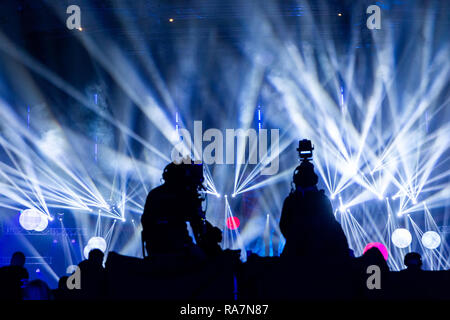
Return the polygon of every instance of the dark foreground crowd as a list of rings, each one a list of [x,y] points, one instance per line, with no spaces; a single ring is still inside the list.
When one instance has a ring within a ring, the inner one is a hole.
[[[308,261],[278,257],[262,257],[251,255],[246,263],[241,263],[235,252],[228,251],[207,260],[195,259],[188,255],[176,254],[142,259],[120,255],[112,251],[103,265],[103,254],[98,248],[91,251],[88,259],[79,264],[79,279],[73,276],[62,276],[56,289],[51,290],[43,280],[28,281],[28,271],[24,268],[25,256],[19,251],[13,255],[10,265],[0,268],[0,300],[53,300],[60,301],[125,299],[140,300],[144,299],[159,300],[236,300],[240,301],[253,300],[352,300],[450,300],[450,271],[422,271],[421,266],[421,257],[416,253],[410,253],[405,256],[405,269],[398,272],[389,271],[385,260],[377,248],[371,248],[363,256],[340,261]],[[377,265],[381,272],[378,280],[367,268]]]
[[[40,280],[28,281],[29,276],[25,267],[25,256],[19,251],[12,256],[10,265],[0,269],[0,298],[18,300],[86,300],[109,299],[194,300],[320,300],[325,299],[352,300],[356,299],[371,300],[450,299],[450,271],[423,271],[420,254],[408,253],[404,258],[405,269],[399,272],[390,271],[382,253],[375,247],[368,250],[360,257],[353,257],[342,228],[335,218],[331,204],[323,191],[317,189],[318,177],[314,171],[314,166],[305,159],[296,169],[294,175],[294,188],[284,202],[280,222],[280,229],[286,239],[286,245],[280,257],[260,257],[249,253],[246,263],[240,261],[240,251],[222,250],[219,244],[222,239],[222,231],[208,222],[202,208],[203,174],[202,165],[170,163],[163,172],[164,184],[149,192],[142,217],[142,237],[147,255],[144,259],[124,256],[110,251],[105,262],[103,251],[94,248],[89,254],[89,259],[81,262],[73,274],[61,277],[57,289],[51,290],[46,283]],[[192,229],[193,238],[188,234],[187,221]]]

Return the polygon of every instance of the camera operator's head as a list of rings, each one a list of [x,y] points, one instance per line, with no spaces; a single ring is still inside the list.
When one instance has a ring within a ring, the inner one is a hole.
[[[317,185],[318,181],[318,177],[315,172],[314,170],[314,166],[311,162],[307,161],[302,161],[301,163],[296,169],[294,173],[294,183],[296,187],[306,188],[311,187]]]

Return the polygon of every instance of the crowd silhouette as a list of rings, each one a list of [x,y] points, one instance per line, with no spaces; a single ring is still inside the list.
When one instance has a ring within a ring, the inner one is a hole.
[[[331,203],[323,191],[317,188],[318,179],[312,163],[306,160],[297,167],[294,176],[294,187],[284,202],[280,222],[280,229],[286,239],[286,245],[280,257],[261,257],[250,253],[246,262],[241,263],[239,251],[221,249],[222,232],[208,221],[202,207],[203,167],[196,164],[168,164],[163,173],[164,184],[149,192],[142,215],[144,259],[124,256],[109,251],[106,261],[103,252],[97,249],[91,250],[88,259],[81,262],[72,275],[65,275],[60,278],[57,289],[51,290],[43,280],[29,281],[29,275],[25,267],[26,258],[22,252],[12,254],[10,265],[0,268],[0,299],[17,300],[61,300],[146,299],[236,300],[257,299],[290,300],[309,299],[449,299],[450,271],[423,271],[421,256],[413,251],[404,257],[405,270],[398,272],[390,271],[387,263],[381,252],[375,247],[368,250],[360,257],[354,257],[341,226],[335,219]],[[373,280],[369,270],[379,271],[378,279]],[[187,222],[194,232],[194,239],[189,236]]]

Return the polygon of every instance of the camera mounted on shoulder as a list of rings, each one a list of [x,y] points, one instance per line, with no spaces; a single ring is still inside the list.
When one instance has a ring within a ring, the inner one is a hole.
[[[297,149],[299,156],[302,161],[308,161],[312,160],[314,147],[312,144],[311,140],[305,139],[299,141],[299,146]]]
[[[187,188],[196,191],[207,190],[203,184],[204,180],[203,171],[203,163],[197,164],[190,161],[184,161],[179,163],[172,162],[165,167],[163,174],[163,178],[164,182],[170,185],[175,185]]]
[[[314,165],[309,161],[312,161],[313,155],[314,146],[312,144],[311,140],[304,139],[299,141],[299,146],[297,149],[301,163],[294,171],[293,180],[296,188],[300,187],[304,189],[309,188],[315,186],[318,182],[318,177],[314,171]]]

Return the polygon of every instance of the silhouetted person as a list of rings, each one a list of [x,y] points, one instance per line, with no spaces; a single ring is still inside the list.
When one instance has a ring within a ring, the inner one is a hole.
[[[89,253],[88,259],[81,262],[78,266],[80,268],[81,282],[81,289],[79,293],[81,294],[81,298],[86,299],[100,299],[105,297],[106,291],[106,273],[103,264],[104,254],[101,250],[97,249],[92,249]]]
[[[395,282],[393,286],[395,296],[405,300],[434,299],[442,299],[446,292],[448,292],[448,287],[441,291],[441,285],[445,283],[444,279],[439,276],[435,277],[436,274],[426,272],[422,270],[422,262],[421,255],[415,252],[410,252],[405,255],[404,259],[404,263],[407,268],[402,270],[398,273],[394,273],[395,277],[393,279]]]
[[[22,289],[26,284],[28,280],[29,276],[28,271],[24,268],[25,262],[25,255],[21,252],[15,252],[12,256],[10,261],[10,265],[0,268],[0,298],[4,299],[13,300],[20,300],[22,297]]]
[[[286,244],[281,256],[284,257],[306,257],[310,258],[334,260],[349,257],[349,249],[345,235],[340,225],[335,219],[330,201],[322,190],[317,190],[318,177],[315,173],[313,164],[308,161],[303,161],[297,169],[294,175],[294,180],[295,188],[284,201],[280,222],[280,228],[282,233],[286,239]]]
[[[46,283],[44,281],[40,280],[34,280],[30,282],[25,286],[23,296],[23,300],[53,300],[53,295],[50,289]]]
[[[200,257],[217,254],[221,252],[218,242],[222,239],[221,231],[206,221],[205,214],[202,208],[203,199],[200,195],[200,191],[204,190],[203,183],[203,169],[202,165],[179,163],[181,164],[170,163],[164,170],[163,177],[164,183],[150,191],[146,200],[144,211],[141,220],[143,228],[143,238],[149,255],[157,254],[186,253]],[[192,228],[197,246],[192,239],[189,235],[187,227],[187,221]]]
[[[404,259],[404,263],[407,268],[401,271],[412,272],[417,272],[422,271],[422,259],[420,254],[415,252],[410,252],[405,255]]]
[[[389,272],[389,268],[387,263],[381,251],[376,247],[371,247],[362,256],[355,258],[355,277],[357,281],[357,288],[359,296],[368,299],[382,299],[383,295],[387,293],[387,289],[389,286],[389,280],[388,276]],[[371,266],[378,266],[380,270],[380,289],[383,290],[373,289],[369,289],[367,282],[369,278],[374,272],[369,269],[370,274],[367,269]]]

